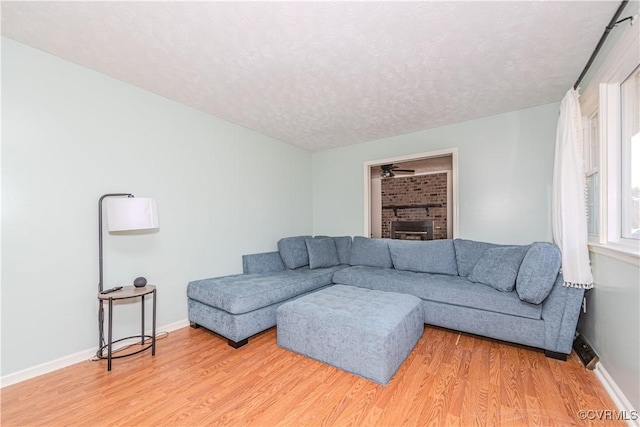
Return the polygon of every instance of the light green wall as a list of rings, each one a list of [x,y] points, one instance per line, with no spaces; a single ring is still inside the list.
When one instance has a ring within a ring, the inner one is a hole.
[[[459,237],[502,243],[526,243],[551,240],[550,203],[555,136],[559,105],[554,103],[541,106],[419,132],[316,153],[313,157],[313,193],[314,233],[339,235],[364,234],[364,162],[458,147],[459,193]]]
[[[587,312],[582,314],[578,329],[592,346],[598,355],[603,366],[637,411],[640,407],[640,309],[640,267],[601,254],[591,253],[591,259],[595,288],[587,293]]]
[[[312,232],[311,153],[229,123],[10,40],[2,40],[2,376],[97,346],[96,295],[98,278],[97,199],[107,192],[127,192],[155,198],[159,208],[160,230],[156,233],[121,236],[105,234],[105,287],[129,283],[140,274],[158,285],[158,325],[165,325],[187,318],[186,287],[189,280],[240,272],[242,254],[276,249],[277,238]],[[139,321],[137,307],[120,307],[116,324],[137,331]]]

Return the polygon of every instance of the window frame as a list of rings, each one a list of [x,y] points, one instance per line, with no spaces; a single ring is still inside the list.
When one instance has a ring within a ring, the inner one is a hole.
[[[624,32],[585,88],[580,99],[583,121],[588,123],[589,118],[598,115],[599,135],[599,159],[598,163],[599,187],[598,234],[589,236],[589,246],[591,251],[607,255],[640,266],[640,245],[638,240],[623,238],[622,234],[621,157],[622,153],[621,126],[621,85],[634,71],[640,64],[640,31],[638,24],[618,29]],[[588,141],[584,141],[583,146],[586,151]],[[587,131],[583,130],[583,136]]]

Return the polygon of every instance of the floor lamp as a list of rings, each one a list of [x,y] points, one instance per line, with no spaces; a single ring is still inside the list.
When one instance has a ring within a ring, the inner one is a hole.
[[[107,221],[108,231],[126,231],[152,229],[158,228],[158,217],[157,208],[154,200],[149,198],[135,198],[133,194],[129,193],[109,193],[100,197],[98,204],[99,255],[99,275],[98,292],[104,291],[103,271],[103,201],[107,198],[113,198],[107,201]],[[99,354],[104,344],[104,311],[102,303],[100,303],[98,313],[99,342],[98,349]]]

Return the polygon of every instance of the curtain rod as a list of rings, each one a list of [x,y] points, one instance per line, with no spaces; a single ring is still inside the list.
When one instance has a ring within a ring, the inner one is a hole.
[[[616,11],[609,24],[606,28],[592,54],[573,87],[574,91],[578,88],[578,86],[591,66],[596,57],[609,34],[610,31],[619,23],[629,19],[633,20],[632,16],[619,21],[618,19],[629,0],[623,0],[620,5]]]

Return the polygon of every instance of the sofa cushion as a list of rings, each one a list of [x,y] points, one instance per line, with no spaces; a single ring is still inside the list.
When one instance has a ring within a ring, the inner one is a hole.
[[[458,269],[458,275],[465,277],[469,275],[478,261],[482,256],[486,250],[490,248],[499,247],[500,245],[477,241],[461,239],[454,239],[455,256]]]
[[[243,272],[245,274],[254,274],[267,273],[286,270],[279,252],[268,252],[266,253],[247,254],[242,256]]]
[[[457,276],[433,274],[363,266],[353,266],[335,272],[333,279],[335,283],[393,292],[406,293],[413,295],[425,300],[465,307],[475,308],[481,310],[528,318],[537,320],[541,319],[542,305],[534,305],[520,300],[516,292],[500,292],[488,286],[480,286],[463,277]]]
[[[360,265],[387,268],[392,268],[393,266],[389,250],[388,243],[389,239],[372,239],[358,236],[354,237],[351,245],[350,258],[349,264],[354,265]]]
[[[309,238],[305,240],[309,257],[309,269],[332,267],[340,264],[335,243],[333,238]]]
[[[492,287],[497,290],[505,292],[509,292],[513,291],[521,263],[529,247],[527,246],[506,246],[487,249],[478,261],[471,272],[468,277],[472,282],[481,283]]]
[[[553,287],[557,277],[561,264],[561,252],[555,244],[544,242],[537,242],[532,244],[522,261],[516,282],[516,290],[521,300],[534,304],[539,304],[546,299]]]
[[[400,270],[404,270],[420,272],[454,275],[458,274],[453,240],[412,241],[404,240],[390,240],[388,244],[394,268]]]
[[[342,237],[333,237],[337,251],[340,264],[349,264],[350,260],[350,253],[352,242],[352,236],[344,236]]]
[[[294,237],[289,237],[280,239],[277,244],[278,250],[285,266],[289,269],[295,269],[309,264],[309,260],[307,248],[305,240],[312,237],[310,236],[298,236]]]
[[[242,314],[274,304],[322,287],[332,283],[333,273],[343,267],[336,267],[310,270],[307,266],[298,269],[266,274],[248,274],[234,275],[193,281],[188,284],[187,293],[188,298],[225,311],[232,314]]]

